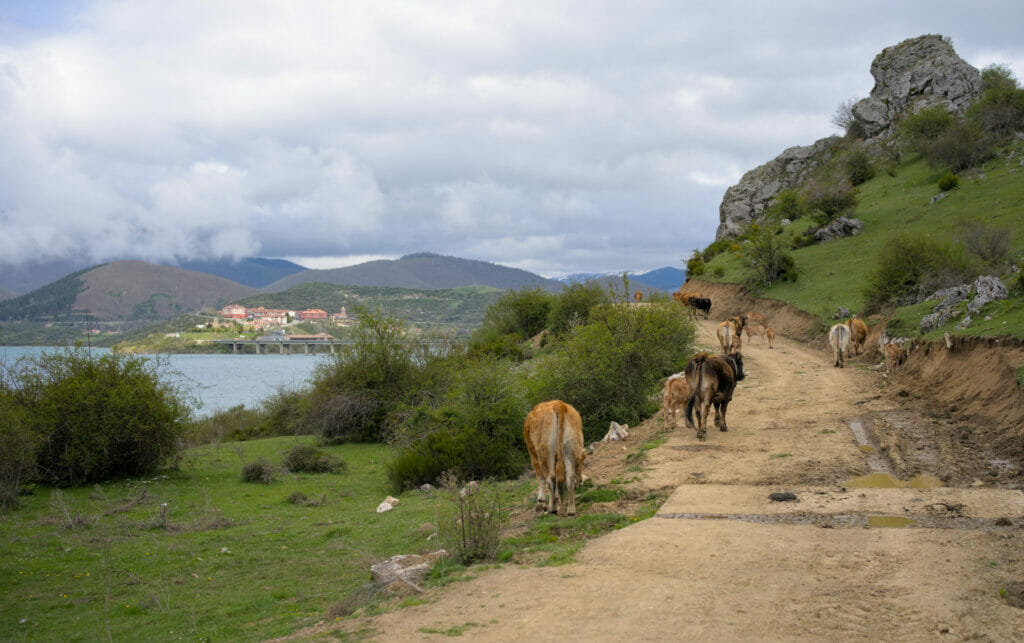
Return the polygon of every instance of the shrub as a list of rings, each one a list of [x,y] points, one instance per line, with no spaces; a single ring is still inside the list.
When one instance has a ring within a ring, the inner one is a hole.
[[[825,225],[856,206],[857,202],[856,193],[849,181],[844,180],[826,183],[810,178],[805,184],[801,193],[801,200],[806,211],[810,212],[813,219],[820,225]]]
[[[743,261],[753,272],[753,284],[766,289],[779,280],[796,280],[796,273],[795,260],[784,248],[781,240],[769,230],[756,225],[751,227],[750,242],[744,246]]]
[[[271,484],[274,480],[275,472],[274,466],[264,459],[261,458],[256,461],[244,465],[241,472],[242,480],[246,482],[253,483]]]
[[[422,404],[406,410],[392,435],[392,442],[397,448],[395,458],[386,466],[393,491],[397,491],[427,483],[438,484],[439,478],[446,470],[464,479],[507,478],[518,476],[528,460],[522,437],[523,421],[529,409],[522,381],[509,363],[493,359],[482,359],[463,362],[453,385],[437,405]]]
[[[243,424],[228,434],[231,439],[242,440],[273,436],[290,436],[303,434],[311,432],[305,424],[311,401],[310,391],[291,390],[280,388],[261,402],[259,414],[260,420],[255,424]]]
[[[985,264],[997,268],[1004,267],[1008,259],[1013,239],[1013,228],[994,226],[974,218],[964,218],[957,221],[954,226],[955,237],[962,242],[968,251],[980,258]]]
[[[703,252],[694,251],[694,254],[690,261],[697,259],[702,259],[705,263],[710,261],[719,254],[728,250],[732,242],[730,239],[720,239],[713,242],[706,247]],[[689,263],[686,271],[689,273]]]
[[[982,75],[984,94],[968,111],[968,116],[984,130],[1000,140],[1005,140],[1012,136],[1014,132],[1024,129],[1024,90],[1020,89],[1016,79],[1007,67],[1000,65],[990,65],[983,70]]]
[[[720,278],[725,275],[725,271],[724,267],[720,266],[716,266],[712,272],[713,276]]]
[[[555,295],[548,314],[547,328],[557,335],[563,335],[572,327],[587,323],[589,319],[591,310],[596,306],[609,303],[610,297],[607,289],[595,281],[583,284],[573,284],[560,293]]]
[[[957,188],[959,185],[959,178],[954,173],[947,172],[938,180],[938,186],[941,191],[948,191]]]
[[[694,326],[677,307],[669,304],[643,307],[616,305],[603,306],[593,311],[590,323],[574,330],[556,352],[537,365],[529,382],[531,397],[535,402],[552,399],[561,399],[573,405],[582,414],[587,442],[601,438],[611,420],[636,425],[658,408],[653,398],[659,389],[660,379],[681,369],[692,352]]]
[[[954,285],[970,279],[971,271],[965,256],[953,246],[940,244],[923,235],[901,235],[890,240],[877,256],[876,267],[868,276],[864,291],[866,312],[872,313],[891,306],[901,306],[916,302],[940,288]]]
[[[66,350],[42,355],[25,363],[14,376],[13,397],[24,410],[24,420],[38,441],[37,462],[40,479],[54,485],[78,485],[107,480],[115,477],[149,474],[178,455],[182,435],[191,412],[178,391],[161,382],[152,362],[139,357],[109,353],[95,357],[83,350]]]
[[[858,147],[845,154],[843,161],[843,166],[847,179],[852,186],[856,186],[864,183],[875,176],[875,170],[870,155],[863,149]]]
[[[290,449],[283,459],[282,464],[290,473],[334,473],[346,468],[345,462],[310,445],[297,445]]]
[[[257,429],[262,420],[262,415],[256,410],[248,409],[243,405],[238,405],[231,408],[191,422],[186,431],[190,441],[200,444],[217,443],[225,439],[239,439],[235,436],[256,437]]]
[[[516,335],[522,339],[531,338],[546,327],[553,299],[553,295],[538,288],[524,288],[516,291],[509,291],[486,310],[482,326],[493,328],[502,334]]]
[[[501,501],[500,490],[491,484],[472,484],[460,489],[457,479],[450,474],[441,478],[443,493],[438,495],[437,528],[439,543],[464,566],[478,561],[489,561],[494,559],[501,541],[501,534],[508,521],[508,513]]]
[[[954,123],[955,118],[944,105],[935,105],[906,116],[897,123],[898,134],[908,147],[918,151],[924,143],[937,139]]]
[[[469,343],[469,351],[472,356],[479,357],[507,358],[517,362],[522,361],[527,358],[527,352],[523,346],[522,340],[516,335],[503,334],[495,328],[481,326],[476,329],[471,336]]]
[[[992,142],[989,136],[978,126],[965,120],[956,120],[938,137],[922,144],[920,151],[929,164],[934,167],[946,168],[955,173],[979,165],[993,156]]]
[[[766,217],[769,221],[778,222],[787,219],[791,221],[798,219],[804,215],[805,211],[798,191],[794,189],[786,189],[778,193],[773,199],[766,213]]]
[[[702,256],[701,252],[695,251],[692,257],[686,262],[686,271],[687,279],[705,274],[706,269],[705,261],[711,260],[707,256],[707,249]],[[707,248],[710,249],[711,245]]]
[[[23,485],[31,480],[36,471],[35,454],[37,439],[29,427],[24,408],[17,403],[12,395],[4,387],[0,386],[0,443],[4,446],[0,451],[0,511],[17,507],[18,497]]]

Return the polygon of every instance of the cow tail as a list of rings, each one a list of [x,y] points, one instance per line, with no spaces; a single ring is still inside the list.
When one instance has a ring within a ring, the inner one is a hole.
[[[703,366],[706,356],[701,356],[696,359],[696,365],[698,376],[696,385],[692,391],[686,407],[686,416],[688,428],[694,428],[695,424],[692,417],[693,409],[696,403],[697,394],[701,389],[701,383]]]
[[[563,448],[564,428],[566,413],[565,405],[561,404],[556,411],[556,435],[555,466],[556,488],[558,484],[559,470],[561,468],[561,478],[565,482],[565,468]]]

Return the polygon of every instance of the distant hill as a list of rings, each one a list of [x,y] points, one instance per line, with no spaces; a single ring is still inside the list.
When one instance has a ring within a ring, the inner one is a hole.
[[[86,320],[103,321],[165,319],[206,308],[217,308],[229,302],[253,293],[255,289],[216,276],[138,261],[120,261],[81,270],[21,296],[0,302],[0,320],[63,321]]]
[[[71,260],[57,260],[59,261],[37,262],[15,265],[0,264],[0,288],[12,291],[15,295],[24,294],[56,281],[74,272],[90,267],[91,263]]]
[[[308,270],[306,267],[286,260],[249,257],[235,261],[225,260],[186,261],[178,264],[181,269],[204,273],[221,277],[254,288],[262,288],[274,282],[294,274]]]
[[[630,279],[642,282],[667,291],[676,291],[686,280],[686,274],[685,270],[671,267],[666,267],[644,273],[634,274],[630,274]]]
[[[16,297],[17,293],[8,289],[0,287],[0,301]]]
[[[641,283],[643,286],[668,291],[675,291],[685,282],[686,274],[684,270],[670,267],[666,267],[643,273],[629,273],[630,283]],[[621,273],[574,273],[558,279],[563,283],[568,285],[595,280],[612,283],[610,280],[621,280]]]
[[[267,286],[263,291],[272,293],[283,291],[302,283],[312,281],[337,285],[393,287],[417,289],[447,289],[473,285],[488,286],[501,289],[515,289],[535,286],[550,291],[562,290],[563,284],[555,280],[548,279],[527,271],[482,261],[456,258],[429,253],[419,253],[405,256],[397,260],[379,260],[332,270],[310,270],[292,275]]]

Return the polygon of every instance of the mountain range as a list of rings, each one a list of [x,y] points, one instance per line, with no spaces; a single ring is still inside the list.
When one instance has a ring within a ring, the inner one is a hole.
[[[191,262],[183,265],[206,270],[192,270],[131,260],[113,262],[75,271],[27,293],[0,300],[0,321],[112,321],[135,322],[173,318],[188,312],[218,309],[229,303],[261,293],[279,293],[310,282],[349,286],[406,288],[424,290],[439,290],[470,286],[486,286],[503,290],[535,287],[554,292],[565,287],[562,281],[546,278],[527,271],[488,262],[418,252],[395,260],[380,260],[332,270],[309,270],[288,261],[252,258],[236,262]],[[631,286],[647,293],[657,290],[675,289],[682,281],[682,271],[666,268],[630,277]],[[598,278],[614,286],[619,275]],[[261,287],[254,287],[272,277],[279,277]],[[249,283],[241,283],[224,275],[235,276]],[[317,307],[317,302],[311,300],[306,306]]]

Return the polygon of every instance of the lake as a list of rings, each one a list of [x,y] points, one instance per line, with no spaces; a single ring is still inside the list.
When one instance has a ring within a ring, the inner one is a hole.
[[[203,417],[240,404],[255,409],[265,399],[283,387],[292,390],[308,384],[316,366],[328,358],[328,354],[259,355],[249,354],[173,354],[169,355],[141,355],[147,358],[157,358],[160,362],[157,372],[167,382],[178,386],[198,402],[197,415]],[[49,347],[28,347],[0,346],[0,362],[10,364],[22,357],[38,355],[47,350],[56,350]],[[105,348],[91,348],[96,355],[110,352]]]

